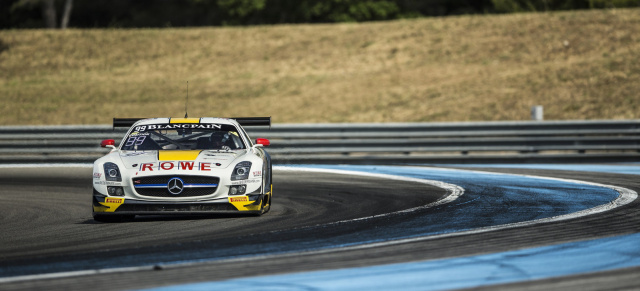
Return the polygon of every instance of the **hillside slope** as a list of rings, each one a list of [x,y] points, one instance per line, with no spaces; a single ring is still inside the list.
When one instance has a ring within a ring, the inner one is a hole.
[[[27,124],[109,124],[112,117],[184,116],[187,80],[189,84],[189,116],[273,116],[276,123],[307,122],[399,122],[422,121],[528,120],[531,105],[544,105],[546,119],[619,119],[640,118],[640,9],[624,9],[549,13],[433,18],[357,24],[305,25],[183,29],[89,30],[48,31],[44,30],[0,30],[0,125]]]

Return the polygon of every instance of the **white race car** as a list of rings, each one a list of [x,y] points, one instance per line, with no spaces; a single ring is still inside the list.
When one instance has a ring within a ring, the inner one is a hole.
[[[114,127],[131,127],[117,148],[113,139],[103,140],[100,146],[112,149],[109,153],[94,162],[93,171],[93,218],[98,221],[111,221],[132,218],[136,215],[197,214],[234,212],[261,215],[269,211],[272,199],[271,162],[270,157],[263,147],[269,146],[269,140],[257,138],[254,144],[241,125],[249,126],[253,125],[270,126],[270,117],[251,118],[186,118],[114,119]]]

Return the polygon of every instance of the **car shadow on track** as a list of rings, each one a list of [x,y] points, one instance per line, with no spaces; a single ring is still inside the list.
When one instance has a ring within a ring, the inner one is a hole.
[[[197,220],[214,219],[249,218],[254,219],[259,218],[253,215],[241,214],[209,214],[205,215],[155,215],[137,216],[134,218],[124,218],[108,222],[99,222],[92,219],[87,219],[83,221],[77,224],[87,224],[120,223],[150,222],[165,221],[178,221]]]

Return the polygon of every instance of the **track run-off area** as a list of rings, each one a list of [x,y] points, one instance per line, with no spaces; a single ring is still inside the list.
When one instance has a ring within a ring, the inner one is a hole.
[[[464,169],[447,166],[405,166],[295,165],[274,167],[274,202],[271,212],[261,217],[235,215],[187,216],[143,216],[124,223],[97,223],[91,219],[91,169],[89,165],[9,165],[0,167],[0,214],[2,218],[0,252],[0,290],[37,289],[84,289],[98,286],[102,289],[215,290],[231,288],[293,290],[332,290],[373,289],[444,290],[470,288],[609,290],[619,288],[640,288],[640,217],[637,193],[640,189],[640,164],[620,165],[472,165]]]

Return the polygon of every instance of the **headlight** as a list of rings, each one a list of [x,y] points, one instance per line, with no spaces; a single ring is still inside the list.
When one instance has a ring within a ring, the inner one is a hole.
[[[106,181],[114,181],[121,182],[122,180],[120,172],[118,166],[114,163],[109,162],[104,164],[104,168],[105,176]]]
[[[246,190],[246,185],[234,185],[230,187],[228,195],[241,195],[245,194]]]
[[[111,196],[124,196],[124,192],[123,187],[117,186],[107,186],[107,193]]]
[[[241,162],[237,164],[233,170],[231,177],[231,181],[238,180],[244,180],[248,179],[252,163],[247,161],[243,162]]]

